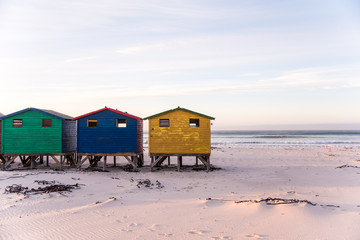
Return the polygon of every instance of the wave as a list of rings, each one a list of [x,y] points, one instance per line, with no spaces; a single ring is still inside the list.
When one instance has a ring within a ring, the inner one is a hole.
[[[251,138],[299,138],[299,136],[290,136],[286,135],[288,136],[276,135],[266,135],[264,136],[254,136]]]
[[[264,130],[266,131],[260,130],[245,130],[241,131],[237,130],[229,130],[223,131],[216,130],[211,132],[214,135],[229,135],[227,136],[235,135],[239,135],[260,136],[297,136],[301,135],[305,136],[310,135],[360,135],[360,130],[285,130]]]
[[[235,145],[244,144],[277,144],[281,145],[298,144],[304,144],[308,145],[312,144],[319,145],[341,144],[356,145],[360,145],[360,142],[358,141],[328,141],[320,142],[322,141],[314,142],[302,142],[298,141],[288,142],[278,142],[280,141],[274,142],[270,142],[252,141],[242,141],[240,142],[212,142],[212,145],[218,145],[237,144]]]

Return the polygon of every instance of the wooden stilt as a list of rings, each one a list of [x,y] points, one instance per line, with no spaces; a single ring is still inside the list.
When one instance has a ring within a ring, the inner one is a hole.
[[[138,170],[137,169],[136,163],[135,165],[134,162],[131,160],[133,159],[131,159],[127,156],[124,156],[133,167],[134,171]]]
[[[116,156],[113,157],[113,163],[114,161],[113,166],[116,167]]]
[[[62,168],[62,164],[61,163],[55,156],[51,155],[50,156],[56,163],[59,167],[61,170]]]
[[[177,159],[177,171],[180,172],[181,163],[182,159],[181,161],[181,156],[178,156]]]
[[[76,165],[76,156],[75,154],[71,154],[69,155],[65,155],[65,159],[66,157],[68,164],[69,162],[71,167],[75,167]]]
[[[94,167],[98,166],[98,162],[102,160],[100,159],[104,156],[94,156],[93,158],[93,162],[92,167]]]
[[[0,154],[0,158],[2,165],[2,169],[4,170],[5,169],[5,165],[6,161],[3,156],[3,155]]]
[[[170,156],[168,156],[168,166],[170,166],[171,165]]]
[[[25,156],[20,156],[20,159],[23,166],[24,167],[28,166],[28,163],[29,157]]]
[[[103,171],[105,171],[107,159],[107,156],[104,156],[104,162],[103,167]]]
[[[85,156],[83,160],[81,155],[80,157],[79,160],[77,167],[80,169],[82,164],[92,156]]]
[[[30,163],[31,169],[34,169],[36,164],[35,160],[36,160],[37,157],[30,157]]]
[[[74,167],[78,167],[77,166],[79,160],[79,157],[77,153],[75,153],[74,156]]]
[[[46,159],[46,166],[49,167],[49,156],[47,154]]]
[[[211,168],[209,160],[209,157],[205,156],[199,156],[199,160],[206,166],[208,172],[209,171],[210,171]]]
[[[142,167],[144,163],[144,161],[143,154],[139,154],[137,157],[137,163],[136,161],[137,167]]]
[[[90,156],[89,159],[90,165],[91,167],[95,167],[97,166],[99,161],[100,161],[103,156]]]
[[[24,167],[28,167],[31,166],[31,156],[28,156],[27,158],[26,156],[25,163]]]
[[[18,156],[7,156],[9,157],[5,157],[6,162],[5,163],[5,170],[9,165],[10,167],[11,162],[12,164]]]

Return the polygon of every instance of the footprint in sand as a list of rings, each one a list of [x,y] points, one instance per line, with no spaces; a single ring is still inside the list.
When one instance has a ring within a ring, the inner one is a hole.
[[[159,233],[158,236],[167,237],[171,237],[175,235],[171,233],[169,234],[163,233]]]
[[[197,235],[202,235],[208,233],[210,233],[210,231],[202,230],[198,231],[200,230],[192,230],[187,233]]]
[[[147,229],[152,232],[154,232],[160,230],[162,226],[158,224],[154,224],[152,225],[148,228]]]
[[[228,240],[232,240],[233,238],[229,236],[223,236],[219,237],[213,237],[210,239],[218,240],[222,240],[223,239]]]
[[[132,223],[128,226],[131,227],[140,227],[144,224],[138,223]]]
[[[263,239],[267,236],[263,235],[254,234],[250,234],[245,236],[249,238],[259,239]]]

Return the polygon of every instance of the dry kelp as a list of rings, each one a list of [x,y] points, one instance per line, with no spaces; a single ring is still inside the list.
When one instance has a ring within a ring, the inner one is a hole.
[[[308,204],[312,206],[316,206],[319,204],[306,200],[292,199],[274,198],[268,197],[268,198],[257,200],[232,200],[228,199],[212,198],[208,198],[205,200],[211,201],[209,200],[218,201],[231,201],[235,203],[259,203],[264,202],[268,205],[274,205],[289,204],[304,203]],[[325,207],[339,208],[341,206],[329,204],[325,205],[321,204],[318,206]]]
[[[40,180],[34,180],[34,183],[36,183],[40,185],[51,185],[56,183],[56,181],[52,181]]]
[[[155,182],[156,183],[152,183],[150,179],[138,179],[137,181],[137,185],[135,185],[139,188],[144,187],[152,189],[154,188],[159,189],[164,188],[164,184],[163,186],[157,179]],[[134,181],[133,178],[132,181]]]
[[[10,186],[8,186],[5,188],[5,192],[3,193],[13,193],[26,194],[26,191],[28,191],[28,187],[23,187],[21,184],[17,185],[19,184],[14,184]]]
[[[43,187],[34,188],[30,189],[28,187],[24,187],[20,184],[14,184],[5,188],[5,192],[3,193],[16,193],[25,195],[34,194],[38,194],[56,192],[60,193],[65,192],[72,192],[73,189],[79,189],[80,187],[78,183],[70,185],[72,184],[65,185],[63,184],[56,184]]]
[[[342,165],[338,167],[335,168],[360,168],[359,166],[357,166],[345,164],[346,165]]]
[[[287,204],[302,203],[306,203],[310,205],[315,206],[318,204],[314,203],[313,203],[307,200],[292,199],[274,198],[268,197],[268,198],[257,200],[230,200],[214,198],[208,198],[205,200],[224,201],[232,201],[235,203],[259,203],[264,202],[268,205],[274,205]]]

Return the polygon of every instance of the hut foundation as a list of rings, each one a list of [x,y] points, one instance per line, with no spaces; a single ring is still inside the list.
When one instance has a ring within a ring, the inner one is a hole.
[[[90,167],[96,167],[98,163],[102,158],[103,160],[103,171],[105,171],[107,163],[107,157],[109,156],[113,156],[113,165],[115,168],[117,161],[117,157],[124,157],[132,167],[134,171],[138,171],[137,170],[138,167],[142,167],[144,163],[144,160],[143,153],[91,153],[78,153],[76,159],[77,159],[77,163],[76,167],[80,169],[82,165],[83,164],[88,160],[90,164]]]
[[[37,154],[4,154],[0,155],[0,157],[2,164],[2,169],[5,170],[13,163],[14,163],[17,158],[19,158],[23,167],[29,167],[32,169],[36,168],[37,165],[44,164],[44,156],[46,159],[46,167],[50,166],[49,165],[49,158],[51,158],[56,164],[59,168],[59,169],[63,169],[65,159],[69,165],[72,166],[76,166],[75,158],[75,154],[76,153],[72,152],[71,153],[67,153]]]
[[[176,168],[177,166],[177,171],[181,171],[181,169],[183,166],[183,157],[186,156],[194,156],[196,157],[196,161],[195,165],[199,167],[199,160],[205,167],[207,171],[211,171],[210,156],[209,154],[160,154],[153,154],[149,157],[151,157],[151,163],[150,167],[153,172],[156,167],[161,167],[161,166],[167,158],[168,162],[168,165],[170,165],[170,157],[172,156],[176,156],[177,158],[177,163]]]

